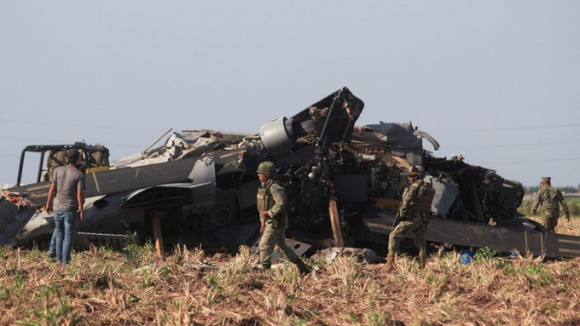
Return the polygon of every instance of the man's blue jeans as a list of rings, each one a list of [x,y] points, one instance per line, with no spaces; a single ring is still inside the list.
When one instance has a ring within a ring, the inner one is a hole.
[[[57,236],[56,227],[53,231],[50,242],[49,249],[49,256],[52,257],[56,257],[56,238]]]
[[[70,262],[70,256],[73,236],[76,223],[77,219],[77,212],[73,211],[54,211],[55,228],[56,236],[56,255],[57,261],[61,262],[64,265]]]

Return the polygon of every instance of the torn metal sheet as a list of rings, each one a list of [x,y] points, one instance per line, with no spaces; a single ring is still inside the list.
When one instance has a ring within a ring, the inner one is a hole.
[[[384,261],[384,259],[378,256],[373,250],[366,248],[360,248],[338,247],[331,247],[333,248],[328,248],[318,251],[310,258],[315,261],[323,261],[327,263],[330,263],[340,256],[344,256],[355,257],[361,261],[368,263],[376,263]]]
[[[424,181],[432,185],[436,192],[436,196],[434,198],[432,202],[432,212],[440,216],[446,216],[449,210],[455,201],[459,193],[459,188],[450,181],[448,180],[438,179],[431,176],[426,176]]]
[[[27,206],[18,206],[12,203],[4,197],[0,197],[0,245],[6,245],[11,244],[17,235],[37,212],[35,207]]]
[[[299,257],[304,255],[311,247],[309,244],[291,239],[286,238],[285,241],[286,243]],[[250,254],[259,254],[259,238],[250,248]],[[272,254],[272,262],[283,261],[283,259],[276,250]]]
[[[135,236],[130,234],[122,235],[124,234],[111,234],[99,233],[81,232],[77,232],[74,237],[73,246],[76,248],[85,249],[94,246],[107,247],[112,249],[121,250],[128,244],[135,241]]]

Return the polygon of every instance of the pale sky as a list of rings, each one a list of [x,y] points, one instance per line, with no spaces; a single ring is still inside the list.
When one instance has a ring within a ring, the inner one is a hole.
[[[0,131],[0,183],[15,183],[20,153],[25,145],[71,143],[82,140],[90,144],[104,144],[111,150],[111,160],[139,153],[167,129],[208,129],[257,133],[262,124],[283,116],[290,116],[345,85],[366,104],[358,124],[410,121],[437,139],[442,146],[435,156],[465,155],[467,163],[494,169],[504,178],[521,181],[525,186],[537,185],[541,176],[552,176],[554,186],[580,185],[580,1],[405,1],[132,1],[0,1]]]

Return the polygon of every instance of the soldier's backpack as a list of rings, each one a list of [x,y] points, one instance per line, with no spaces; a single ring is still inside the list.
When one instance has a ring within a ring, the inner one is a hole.
[[[430,214],[432,211],[432,202],[436,192],[430,183],[423,182],[422,186],[419,188],[418,192],[419,212],[423,214]]]

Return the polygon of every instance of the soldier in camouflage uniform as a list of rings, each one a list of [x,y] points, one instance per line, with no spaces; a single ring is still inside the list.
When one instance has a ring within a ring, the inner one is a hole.
[[[435,192],[431,185],[424,182],[423,180],[425,173],[423,167],[418,166],[413,168],[409,176],[410,183],[405,189],[403,193],[401,205],[397,214],[397,220],[399,221],[389,236],[387,263],[387,268],[390,269],[394,266],[394,260],[400,243],[404,238],[409,237],[413,239],[417,248],[419,249],[419,265],[424,268],[426,257],[426,243],[424,237],[427,230],[431,212],[431,205]]]
[[[570,213],[561,192],[557,189],[551,186],[551,177],[542,177],[540,186],[542,187],[537,191],[532,208],[532,211],[535,216],[538,206],[541,206],[542,210],[542,222],[545,229],[549,232],[554,233],[560,216],[559,205],[561,205],[566,215],[567,220],[570,221]]]
[[[277,245],[278,252],[282,251],[288,260],[296,264],[301,274],[306,274],[310,272],[311,268],[305,264],[291,248],[286,245],[285,240],[285,230],[288,223],[286,209],[287,200],[285,188],[273,179],[276,172],[276,167],[274,163],[270,162],[263,162],[258,166],[257,173],[261,184],[257,193],[257,207],[259,212],[261,224],[259,233],[263,233],[259,246],[260,259],[263,269],[271,269],[271,254]]]

